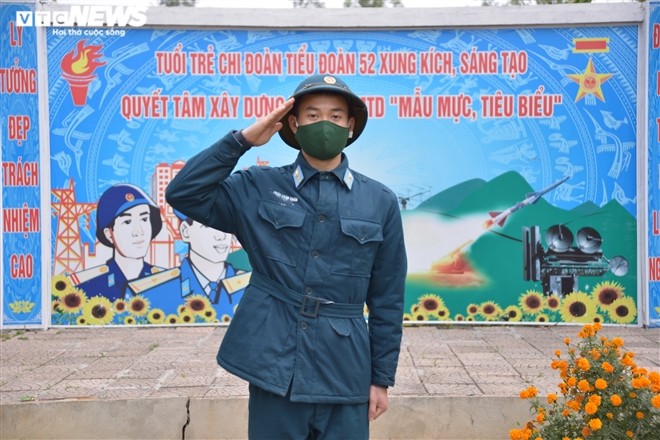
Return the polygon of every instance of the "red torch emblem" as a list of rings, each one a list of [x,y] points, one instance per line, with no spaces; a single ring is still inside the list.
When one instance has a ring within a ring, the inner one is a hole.
[[[85,40],[80,40],[77,45],[77,52],[73,50],[65,55],[61,60],[62,77],[68,82],[73,100],[75,106],[84,106],[86,102],[89,84],[97,77],[93,73],[96,68],[106,64],[104,61],[98,61],[96,60],[104,55],[100,51],[102,45],[85,45]]]

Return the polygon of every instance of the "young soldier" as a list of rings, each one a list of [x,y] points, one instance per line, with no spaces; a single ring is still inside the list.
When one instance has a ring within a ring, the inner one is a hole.
[[[393,385],[401,341],[406,258],[400,214],[396,196],[387,187],[351,169],[343,149],[360,137],[368,118],[365,103],[338,77],[317,74],[302,81],[291,98],[274,111],[243,130],[229,134],[188,161],[169,186],[166,200],[176,209],[205,225],[235,234],[248,253],[253,270],[250,283],[223,340],[217,358],[220,365],[250,383],[248,433],[250,438],[300,439],[311,438],[368,439],[370,423],[388,408],[387,387]],[[277,131],[289,146],[301,150],[294,163],[283,167],[253,167],[231,173],[240,158],[249,148],[264,145]],[[369,311],[368,326],[363,313],[365,302]]]
[[[96,235],[100,243],[113,249],[113,256],[105,264],[76,273],[71,276],[73,282],[90,296],[100,295],[112,301],[133,297],[131,296],[128,282],[149,276],[162,270],[149,264],[145,261],[151,242],[162,229],[162,221],[158,207],[152,199],[138,187],[128,184],[117,184],[104,191],[97,204],[96,225]]]

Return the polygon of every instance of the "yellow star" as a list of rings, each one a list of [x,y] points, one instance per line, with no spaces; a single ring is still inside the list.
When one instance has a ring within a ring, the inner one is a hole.
[[[601,87],[603,83],[604,83],[614,75],[610,73],[602,74],[596,73],[592,59],[590,58],[583,74],[569,74],[568,77],[580,85],[575,101],[576,102],[583,98],[588,94],[592,94],[600,100],[604,102],[604,99]]]

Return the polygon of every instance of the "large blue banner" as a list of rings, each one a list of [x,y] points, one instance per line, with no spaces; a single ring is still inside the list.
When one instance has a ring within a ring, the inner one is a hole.
[[[286,99],[305,76],[316,73],[341,76],[368,104],[370,118],[363,136],[345,151],[353,168],[387,184],[400,197],[409,263],[405,321],[507,321],[636,323],[637,319],[636,131],[637,123],[637,26],[478,30],[312,31],[196,31],[140,29],[49,28],[48,33],[48,70],[51,152],[53,283],[53,324],[144,324],[229,322],[250,275],[250,265],[237,240],[179,217],[164,201],[165,187],[187,159],[233,129],[242,128]],[[292,162],[297,154],[276,136],[267,147],[254,148],[242,157],[238,168],[259,165],[279,166]],[[146,214],[139,228],[117,218],[139,218],[139,206]]]
[[[15,19],[17,11],[30,11],[35,5],[25,4],[2,4],[0,9],[0,143],[2,154],[2,297],[0,308],[2,312],[2,324],[10,326],[42,325],[44,319],[41,282],[42,278],[40,170],[39,105],[37,93],[37,52],[36,27],[18,27]]]

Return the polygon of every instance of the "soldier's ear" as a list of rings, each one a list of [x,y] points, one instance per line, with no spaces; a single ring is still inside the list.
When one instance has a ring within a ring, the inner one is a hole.
[[[190,226],[188,222],[184,221],[182,221],[179,228],[181,237],[183,242],[187,242],[186,243],[190,241],[190,237],[189,230]]]
[[[111,228],[104,228],[103,232],[107,240],[114,246],[114,240]]]

